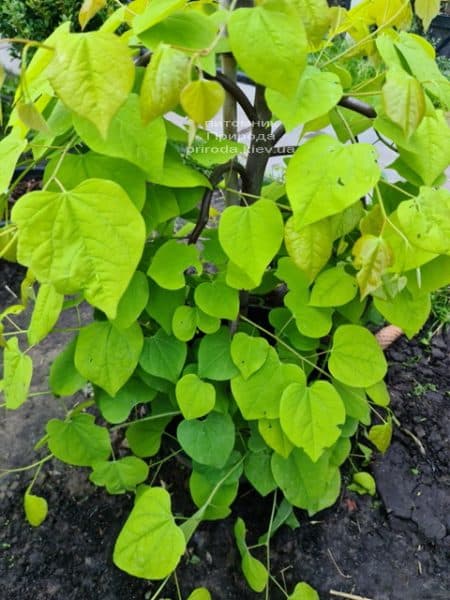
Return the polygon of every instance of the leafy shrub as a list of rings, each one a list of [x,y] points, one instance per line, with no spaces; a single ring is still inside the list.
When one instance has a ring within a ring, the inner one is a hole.
[[[3,0],[0,4],[0,31],[1,37],[15,38],[17,37],[37,41],[41,41],[47,38],[58,25],[66,21],[70,21],[75,29],[79,30],[78,15],[84,0]],[[11,51],[14,56],[19,57],[22,46],[18,44],[14,44]],[[97,25],[102,21],[97,17]],[[112,5],[113,1],[108,3]]]
[[[26,401],[33,367],[28,351],[51,332],[61,312],[86,301],[94,307],[94,322],[80,324],[71,342],[49,368],[49,388],[57,396],[72,396],[91,381],[95,398],[75,405],[63,419],[51,419],[38,446],[49,449],[39,466],[51,458],[91,469],[90,480],[113,494],[136,492],[136,503],[116,542],[113,561],[137,578],[164,579],[176,568],[195,529],[204,521],[227,517],[243,479],[264,496],[274,493],[274,511],[263,546],[282,522],[295,523],[294,506],[312,515],[336,502],[341,486],[340,468],[351,452],[351,439],[357,432],[382,453],[389,447],[393,419],[385,384],[386,360],[373,334],[366,328],[368,315],[376,313],[414,336],[430,314],[430,294],[450,281],[449,192],[441,187],[450,152],[450,133],[440,106],[449,106],[449,84],[437,68],[430,45],[405,31],[412,17],[408,3],[382,0],[368,1],[349,12],[328,8],[325,1],[265,0],[253,8],[224,11],[212,2],[138,0],[117,10],[98,32],[72,34],[63,24],[35,54],[21,82],[7,137],[0,144],[1,167],[0,184],[7,223],[0,233],[3,253],[29,268],[20,303],[1,314],[5,324],[32,302],[32,318],[26,333],[3,332],[5,407],[15,411]],[[150,466],[155,480],[161,462],[170,459],[163,441],[168,434],[190,462],[189,491],[198,510],[186,519],[172,514],[170,493],[162,487],[148,484]],[[42,190],[26,194],[10,209],[6,201],[17,160],[26,150],[47,163]],[[241,107],[253,125],[249,149],[232,137],[214,136],[214,118],[225,101],[225,90]],[[244,573],[254,591],[268,589],[268,570],[249,552],[243,520],[236,520],[235,533]],[[216,70],[216,57],[231,50],[243,72],[257,83],[255,100],[252,104],[230,78]],[[393,182],[381,172],[376,148],[356,138],[370,129],[398,155],[389,169],[400,179]],[[46,503],[28,488],[25,500],[26,517],[36,526],[46,517]],[[286,155],[285,181],[263,185],[269,156]],[[372,70],[366,80],[347,71],[348,61],[357,55],[369,58]],[[373,481],[368,473],[355,473],[352,488],[374,494]],[[284,133],[303,125],[298,148],[279,146]],[[334,37],[347,33],[354,42],[336,54],[328,51]],[[227,205],[214,204],[214,189],[224,191]],[[314,593],[302,582],[290,598]],[[113,431],[123,431],[127,447],[111,440]],[[172,113],[189,118],[189,127],[181,126]]]

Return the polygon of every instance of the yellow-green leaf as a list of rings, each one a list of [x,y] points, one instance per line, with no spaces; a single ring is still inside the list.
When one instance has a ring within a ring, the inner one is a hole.
[[[42,115],[38,110],[33,102],[18,102],[16,107],[19,117],[24,124],[30,129],[38,131],[42,133],[49,133],[50,131],[48,126],[45,120]]]
[[[285,94],[294,94],[300,76],[306,65],[307,42],[305,29],[302,24],[300,14],[296,6],[288,0],[267,0],[252,8],[244,8],[233,11],[228,24],[229,35],[231,48],[238,62],[248,75],[258,83]]]
[[[81,28],[84,29],[89,21],[103,8],[107,5],[107,0],[84,0],[79,13],[78,17]]]
[[[294,0],[293,2],[298,9],[304,26],[305,27],[308,40],[311,45],[315,46],[319,45],[322,40],[329,29],[331,24],[331,12],[328,5],[327,0]]]
[[[28,340],[31,345],[35,345],[46,337],[56,323],[62,310],[64,298],[62,294],[58,293],[52,284],[43,283],[40,287],[37,296],[28,332]]]
[[[432,20],[439,14],[440,10],[441,0],[415,0],[415,11],[417,15],[422,21],[425,32],[428,30]]]
[[[300,124],[313,120],[329,112],[338,102],[343,94],[339,79],[336,74],[321,71],[315,67],[307,66],[300,79],[294,95],[286,96],[277,91],[268,89],[266,93],[266,99],[271,110],[283,123],[288,131]]]
[[[286,190],[294,215],[298,217],[303,226],[311,224],[338,213],[349,207],[370,191],[379,180],[380,174],[376,152],[371,145],[360,143],[345,145],[328,135],[319,135],[299,147],[291,159],[286,172]]]
[[[377,289],[382,284],[382,276],[393,263],[393,256],[390,247],[384,239],[370,234],[368,234],[361,237],[355,244],[352,251],[354,258],[354,266],[359,270],[356,276],[361,292],[361,298],[365,298],[369,294]]]
[[[40,526],[45,519],[47,515],[48,511],[48,505],[46,499],[42,497],[30,494],[27,490],[24,496],[24,508],[26,517],[28,522],[34,527]]]
[[[250,280],[249,287],[257,287],[260,283],[265,270],[281,246],[283,235],[283,223],[280,211],[276,204],[269,200],[262,199],[247,207],[231,206],[226,208],[221,217],[219,225],[219,239],[223,249],[230,259]],[[233,287],[236,287],[230,278],[230,273],[227,273],[227,283]]]
[[[179,102],[181,92],[188,82],[188,73],[189,57],[184,53],[165,44],[161,44],[154,53],[144,75],[140,93],[141,114],[145,123],[174,109]]]
[[[413,245],[426,251],[438,254],[450,254],[450,192],[445,189],[437,189],[423,187],[417,197],[400,203],[397,211],[398,217],[402,230]]]
[[[121,187],[112,181],[88,179],[69,192],[36,191],[22,196],[12,210],[12,221],[18,225],[19,233],[18,256],[21,263],[29,267],[39,281],[53,284],[58,292],[70,294],[83,290],[86,298],[90,303],[104,311],[111,319],[115,318],[118,302],[125,291],[141,257],[146,235],[144,222],[139,212]]]
[[[196,81],[192,81],[182,89],[180,97],[181,105],[191,119],[197,124],[203,124],[214,117],[223,105],[225,98],[225,92],[221,85],[217,82],[201,79]]]
[[[407,139],[413,134],[420,124],[425,114],[426,107],[425,96],[422,86],[417,79],[407,74],[403,69],[397,67],[393,67],[387,71],[386,82],[382,90],[382,98],[384,111],[390,120],[400,126]]]
[[[388,449],[390,445],[392,437],[393,430],[392,423],[389,419],[387,422],[381,425],[376,425],[371,428],[367,436],[368,438],[375,446],[380,452],[385,453]]]
[[[17,409],[26,401],[32,377],[33,369],[32,359],[27,355],[22,353],[20,350],[17,337],[14,337],[9,339],[4,350],[3,357],[4,363],[3,367],[4,371],[3,390],[6,402],[7,409]]]
[[[307,275],[309,280],[313,281],[318,274],[326,264],[332,252],[333,238],[330,224],[327,220],[323,220],[304,227],[300,226],[301,220],[292,217],[285,223],[285,242],[286,248],[290,256],[299,269],[300,269]]]
[[[115,544],[113,559],[115,564],[121,569],[132,575],[146,579],[162,579],[173,572],[186,548],[186,542],[182,530],[176,525],[171,510],[170,494],[164,488],[148,488],[138,498]]]
[[[67,35],[57,41],[54,58],[49,67],[49,79],[57,95],[70,110],[87,119],[95,125],[102,136],[106,137],[111,120],[125,101],[133,86],[135,71],[131,58],[123,41],[113,34],[97,31],[85,33]]]
[[[0,173],[0,194],[5,194],[8,190],[18,159],[27,146],[27,140],[23,138],[18,129],[15,128],[6,136],[0,141],[0,162],[1,166]]]

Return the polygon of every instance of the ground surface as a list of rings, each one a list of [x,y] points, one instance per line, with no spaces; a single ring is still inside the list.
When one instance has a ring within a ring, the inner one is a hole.
[[[448,468],[448,440],[450,429],[450,383],[449,362],[450,332],[442,332],[425,345],[419,338],[412,342],[401,339],[389,351],[389,384],[394,409],[403,429],[396,429],[391,448],[385,456],[377,456],[370,467],[376,478],[379,493],[376,498],[360,497],[344,490],[336,506],[316,516],[312,523],[300,512],[301,527],[294,531],[282,527],[272,542],[272,573],[291,590],[296,581],[305,580],[319,590],[321,600],[331,600],[330,590],[352,593],[374,600],[448,600],[450,585],[449,555],[450,547],[450,478]],[[111,558],[114,541],[131,506],[131,497],[112,497],[88,484],[85,470],[72,470],[56,462],[48,465],[34,490],[48,499],[50,512],[46,522],[36,530],[25,523],[22,508],[22,495],[31,478],[29,473],[10,476],[0,481],[0,598],[27,600],[148,600],[157,588],[156,584],[131,578],[114,567]],[[239,562],[232,535],[233,516],[225,522],[203,525],[190,544],[190,559],[185,558],[177,572],[184,599],[195,586],[205,585],[215,600],[247,600],[263,597],[249,592],[240,573]],[[0,467],[24,465],[37,459],[31,447],[41,436],[45,422],[52,416],[61,414],[61,407],[50,397],[33,398],[17,412],[0,412]],[[268,503],[243,489],[235,511],[243,516],[253,540],[266,529],[270,510]],[[51,342],[44,343],[35,358],[37,363],[33,390],[46,389],[44,364],[62,347],[63,337],[59,336]],[[16,269],[0,262],[0,308],[14,300],[5,285],[16,291],[18,277]],[[169,487],[185,482],[186,474],[181,464],[159,475]],[[175,498],[175,510],[191,509],[182,495]],[[177,598],[170,586],[160,597]],[[274,588],[269,597],[275,600],[283,596]]]

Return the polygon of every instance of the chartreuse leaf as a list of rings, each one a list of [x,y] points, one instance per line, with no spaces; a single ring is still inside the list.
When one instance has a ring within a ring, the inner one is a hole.
[[[400,203],[397,210],[398,217],[402,230],[413,245],[424,250],[438,254],[450,254],[450,192],[443,188],[439,190],[423,186],[418,197]]]
[[[389,406],[390,402],[390,395],[385,381],[381,380],[381,381],[370,387],[365,390],[370,399],[373,403],[379,406],[385,407]]]
[[[318,276],[312,289],[309,304],[316,307],[322,307],[341,306],[348,303],[355,297],[358,288],[354,277],[346,273],[342,267],[335,267],[325,271]]]
[[[163,289],[151,280],[149,282],[149,301],[145,310],[164,330],[168,334],[172,334],[172,326],[173,316],[177,307],[184,305],[186,293],[185,287],[175,291]]]
[[[230,346],[231,348],[231,335],[228,327],[222,327],[215,333],[203,337],[200,343],[198,353],[198,373],[200,377],[217,381],[226,381],[237,375],[238,370],[232,360]]]
[[[300,75],[306,65],[307,41],[299,12],[293,3],[286,0],[267,0],[265,3],[250,9],[246,8],[236,10],[232,13],[228,23],[229,39],[232,51],[238,62],[245,71],[255,82],[288,95],[295,92]],[[263,39],[265,44],[260,44]]]
[[[369,432],[367,436],[368,438],[380,452],[385,453],[388,449],[391,443],[392,436],[393,430],[392,426],[392,422],[390,419],[382,425],[376,425],[370,428]]]
[[[120,300],[118,305],[116,318],[113,320],[113,324],[120,329],[127,329],[136,321],[146,306],[148,301],[149,295],[148,280],[144,273],[136,270],[128,286]]]
[[[109,494],[122,494],[126,492],[135,490],[137,485],[144,482],[148,478],[149,466],[142,459],[132,456],[128,456],[112,461],[102,461],[94,462],[92,466],[93,470],[88,479],[97,486],[104,486]]]
[[[337,391],[329,382],[317,381],[307,388],[305,383],[293,383],[285,389],[281,398],[280,411],[280,422],[284,431],[295,446],[302,448],[314,462],[323,454],[324,449],[329,447],[341,436],[341,431],[338,426],[345,422],[345,410],[344,405]]]
[[[269,575],[265,566],[257,559],[251,555],[246,543],[246,531],[245,522],[240,518],[238,518],[235,523],[234,530],[235,537],[238,549],[241,556],[241,567],[244,575],[251,589],[256,592],[262,592],[265,588],[268,582]]]
[[[234,363],[238,368],[244,380],[248,379],[249,377],[261,368],[267,359],[270,347],[268,343],[264,338],[258,337],[253,337],[245,333],[239,332],[233,336],[231,347],[231,356]]]
[[[271,452],[266,449],[265,451],[255,452],[250,452],[245,460],[244,467],[244,473],[247,479],[260,495],[265,496],[276,489],[277,486],[272,474],[271,467]]]
[[[258,422],[258,430],[261,436],[269,447],[271,448],[282,457],[287,458],[293,449],[294,446],[285,434],[281,426],[279,419],[260,419]]]
[[[68,34],[57,41],[54,56],[48,71],[50,81],[57,95],[70,110],[91,122],[105,139],[111,121],[130,93],[134,82],[135,70],[130,56],[123,41],[113,34],[99,31],[79,34]]]
[[[141,257],[146,235],[144,221],[136,208],[122,188],[112,181],[91,179],[83,182],[71,191],[63,192],[36,191],[22,196],[13,209],[11,219],[17,224],[19,231],[18,254],[19,261],[30,268],[38,280],[53,284],[57,292],[70,294],[82,290],[90,303],[105,312],[109,318],[115,318],[118,302],[126,289]]]
[[[191,593],[187,599],[188,600],[211,600],[211,595],[207,588],[201,587],[202,588],[197,588]]]
[[[155,335],[144,340],[144,345],[139,362],[140,366],[149,374],[176,383],[185,363],[187,352],[187,348],[186,344],[172,336],[165,333],[163,329],[159,329]]]
[[[414,7],[415,11],[417,15],[422,21],[425,32],[427,31],[433,19],[439,14],[440,10],[441,4],[440,0],[416,0]]]
[[[366,234],[359,238],[352,249],[352,253],[354,257],[354,265],[358,272],[356,277],[360,290],[362,299],[379,288],[382,282],[382,277],[393,263],[393,253],[389,244],[385,239],[370,234]]]
[[[320,600],[318,593],[311,586],[305,582],[301,582],[296,585],[293,592],[288,596],[287,600]]]
[[[358,420],[364,424],[369,425],[371,421],[370,406],[367,400],[365,391],[360,388],[356,388],[345,385],[333,379],[333,384],[344,404],[346,415]]]
[[[114,563],[121,569],[134,576],[146,579],[163,579],[174,571],[186,547],[186,542],[183,532],[175,523],[171,510],[169,493],[164,488],[149,488],[142,492],[138,498],[116,542],[113,557]]]
[[[296,324],[298,329],[303,335],[314,338],[319,338],[328,334],[332,326],[332,311],[328,308],[316,308],[309,305],[309,293],[302,290],[294,290],[287,293],[284,299],[285,305],[289,308],[295,318]]]
[[[67,154],[61,163],[59,154],[48,162],[44,173],[44,183],[49,191],[56,191],[61,190],[57,182],[50,179],[54,173],[59,181],[67,190],[71,190],[87,179],[104,179],[113,181],[122,187],[139,211],[144,205],[146,194],[146,177],[143,170],[125,160],[95,153],[90,151],[82,154]]]
[[[13,130],[0,141],[0,162],[2,166],[0,173],[0,194],[4,194],[7,193],[18,159],[27,146],[27,141],[20,133],[19,128]]]
[[[438,110],[432,116],[426,115],[410,139],[410,146],[407,148],[399,147],[400,158],[403,163],[416,174],[419,175],[425,185],[432,186],[436,180],[448,166],[450,151],[450,130],[442,111]],[[394,163],[392,168],[396,168],[396,163]]]
[[[135,33],[139,33],[152,27],[166,18],[176,11],[184,7],[186,0],[154,0],[147,5],[144,11],[136,16],[133,22],[133,28]]]
[[[31,494],[26,490],[24,497],[24,508],[27,521],[34,527],[39,527],[43,522],[47,516],[48,512],[48,505],[46,499],[42,497]]]
[[[338,381],[353,387],[368,387],[383,379],[386,374],[387,364],[384,355],[373,334],[363,327],[355,325],[343,325],[338,327],[334,335],[332,349],[329,357],[328,366],[331,373]]]
[[[33,365],[31,357],[21,352],[19,346],[18,337],[12,337],[7,341],[3,354],[3,391],[6,403],[6,408],[11,409],[17,409],[26,401],[28,394],[33,372]]]
[[[180,243],[175,240],[169,240],[159,247],[154,256],[148,271],[148,275],[161,287],[170,290],[182,289],[185,285],[184,271],[190,267],[194,268],[200,273],[202,268],[197,249],[194,245],[188,245]]]
[[[226,517],[231,513],[230,506],[236,497],[238,491],[239,481],[242,471],[242,461],[239,452],[233,452],[224,467],[218,468],[200,464],[194,462],[193,469],[189,482],[189,487],[192,498],[196,506],[200,508],[201,520],[211,520],[222,519]]]
[[[138,404],[143,403],[147,403],[153,400],[157,392],[150,388],[141,381],[137,379],[130,379],[117,393],[113,398],[102,390],[97,390],[95,396],[96,402],[104,419],[113,424],[120,423],[127,419],[132,409]]]
[[[110,396],[114,396],[130,377],[138,364],[144,341],[140,326],[136,323],[127,329],[121,331],[108,321],[102,321],[93,323],[81,329],[77,339],[75,354],[75,365],[80,374],[88,380],[105,390]]]
[[[196,311],[197,325],[199,330],[207,334],[212,334],[217,332],[221,326],[221,322],[218,318],[208,315],[199,309],[197,307]]]
[[[49,380],[51,391],[58,396],[69,396],[80,390],[86,383],[86,379],[79,373],[75,367],[75,351],[77,340],[75,337],[57,357],[50,368],[50,375]]]
[[[353,474],[352,483],[348,487],[349,490],[354,491],[361,495],[368,494],[374,496],[376,492],[376,484],[374,479],[369,473],[365,472],[358,472]]]
[[[126,434],[126,438],[132,452],[140,457],[148,457],[156,455],[159,452],[161,444],[161,439],[167,425],[171,421],[171,416],[167,417],[155,415],[151,420],[141,420],[130,425],[127,429]]]
[[[285,227],[285,240],[286,249],[296,265],[300,269],[308,276],[309,281],[313,281],[317,275],[327,263],[331,255],[332,251],[333,239],[330,224],[327,220],[320,221],[304,227],[301,224],[303,220],[292,217],[287,220]]]
[[[345,145],[327,135],[319,135],[301,146],[295,153],[289,163],[286,174],[286,187],[289,200],[294,212],[304,227],[305,226],[342,211],[356,202],[373,188],[380,176],[376,152],[370,144],[359,144]]]
[[[107,460],[111,452],[111,445],[108,430],[95,424],[93,415],[87,414],[78,414],[73,416],[68,420],[64,421],[57,419],[52,419],[47,423],[46,430],[48,437],[48,446],[51,452],[61,461],[76,466],[91,466],[98,461]]]
[[[207,121],[213,118],[218,112],[222,106],[225,100],[225,92],[221,85],[217,82],[203,79],[191,82],[185,86],[181,92],[180,101],[183,108],[189,117],[197,124],[203,125]]]
[[[188,73],[189,57],[184,53],[166,44],[161,44],[153,54],[144,76],[140,92],[140,104],[142,117],[145,124],[157,117],[162,116],[175,108],[179,102],[181,91],[188,82]]]
[[[225,466],[230,456],[234,446],[235,438],[235,427],[233,421],[229,415],[212,412],[203,421],[195,420],[185,420],[180,423],[177,429],[177,437],[180,444],[184,451],[195,461],[201,464],[217,468],[221,468]]]
[[[310,516],[334,503],[339,494],[340,488],[340,473],[338,468],[330,463],[330,453],[326,452],[314,463],[303,450],[297,448],[292,451],[286,460],[275,452],[272,457],[272,470],[275,480],[289,502],[296,507],[306,509]]]
[[[424,90],[418,80],[407,73],[399,67],[393,67],[387,70],[386,81],[382,89],[382,98],[384,111],[387,117],[401,128],[408,140],[420,124],[425,114],[426,106]]]
[[[190,341],[195,335],[197,328],[197,312],[195,308],[185,305],[183,305],[176,308],[172,320],[172,330],[175,337],[184,342]]]
[[[298,367],[281,363],[275,348],[270,348],[264,364],[254,373],[246,379],[240,374],[231,380],[232,393],[243,416],[246,420],[261,419],[275,419],[279,417],[280,399],[285,387],[291,383],[304,383],[305,376],[302,370]]]
[[[239,311],[239,292],[236,290],[219,281],[214,281],[210,283],[206,282],[201,284],[195,289],[194,298],[196,305],[205,313],[210,316],[220,319],[225,319],[232,320],[236,319]]]
[[[418,333],[428,319],[431,309],[431,300],[429,294],[412,295],[410,291],[406,288],[399,293],[391,300],[387,301],[377,298],[374,299],[374,303],[377,310],[391,323],[401,328],[410,339]]]
[[[189,11],[179,11],[170,15],[161,22],[144,31],[139,31],[139,37],[146,46],[154,51],[160,43],[166,43],[175,47],[180,47],[184,49],[199,50],[209,48],[213,41],[217,33],[217,24],[210,18],[198,11],[191,10]],[[141,24],[137,28],[141,30]]]
[[[164,174],[163,168],[167,137],[163,119],[158,117],[143,127],[140,113],[139,98],[136,94],[130,94],[125,102],[114,117],[104,137],[99,134],[96,128],[86,118],[74,117],[73,121],[76,132],[89,147],[96,152],[111,157],[119,158],[129,161],[146,173],[149,180],[159,183]]]
[[[338,76],[332,73],[323,71],[311,66],[307,66],[298,83],[295,93],[288,97],[274,90],[268,89],[266,93],[266,98],[271,111],[283,122],[288,132],[297,126],[317,118],[329,112],[338,102],[343,95],[343,91]]]
[[[216,393],[213,385],[203,381],[195,374],[186,374],[177,382],[175,391],[177,401],[184,418],[188,420],[203,417],[212,411],[214,407],[216,399]]]
[[[251,287],[256,287],[260,284],[265,270],[279,249],[283,239],[283,221],[279,209],[271,200],[261,199],[247,207],[231,206],[225,209],[221,216],[219,226],[219,240],[225,252],[229,258],[251,281]],[[228,274],[226,282],[234,288],[233,282]]]
[[[82,30],[86,27],[87,23],[103,8],[107,5],[107,0],[84,0],[79,12],[78,17],[79,23]]]
[[[306,30],[308,40],[311,45],[316,46],[321,42],[324,36],[329,30],[331,22],[331,13],[326,0],[294,0],[294,4],[298,7],[302,21]]]

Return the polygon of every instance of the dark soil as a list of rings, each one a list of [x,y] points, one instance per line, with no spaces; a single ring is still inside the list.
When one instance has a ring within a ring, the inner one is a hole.
[[[390,367],[388,381],[395,413],[401,424],[395,431],[391,448],[384,456],[376,455],[369,468],[377,480],[378,495],[375,499],[343,490],[340,500],[335,506],[310,520],[299,510],[300,527],[294,531],[284,527],[273,537],[271,558],[273,575],[291,591],[297,581],[305,580],[319,590],[321,600],[333,599],[330,590],[354,594],[373,600],[450,600],[450,478],[448,468],[448,441],[450,429],[450,383],[449,362],[450,332],[441,332],[424,345],[420,336],[411,342],[402,337],[388,352]],[[30,479],[30,473],[12,475],[0,481],[0,598],[27,600],[142,600],[151,598],[159,584],[131,578],[114,567],[111,557],[115,540],[132,504],[131,496],[109,496],[87,482],[87,470],[72,469],[54,461],[45,468],[33,491],[48,499],[49,516],[40,528],[34,529],[25,522],[21,497]],[[249,592],[242,577],[232,532],[234,518],[239,514],[245,518],[250,538],[255,539],[267,529],[271,504],[243,488],[235,507],[235,514],[226,521],[204,524],[195,535],[177,572],[184,599],[196,586],[206,586],[216,600],[250,600],[264,596]],[[0,467],[16,466],[37,460],[31,446],[40,438],[47,418],[61,413],[54,399],[47,397],[29,402],[18,411],[0,414]],[[20,278],[15,267],[0,263],[0,308],[13,299],[3,284],[15,291]],[[181,463],[160,472],[157,481],[172,490],[186,487],[187,472]],[[44,365],[61,346],[63,338],[57,337],[55,341],[44,343],[34,380],[34,390],[45,384]],[[175,494],[174,508],[189,513],[192,507],[184,494]],[[177,599],[173,587],[168,586],[160,597]],[[269,597],[275,600],[283,596],[274,586]]]

